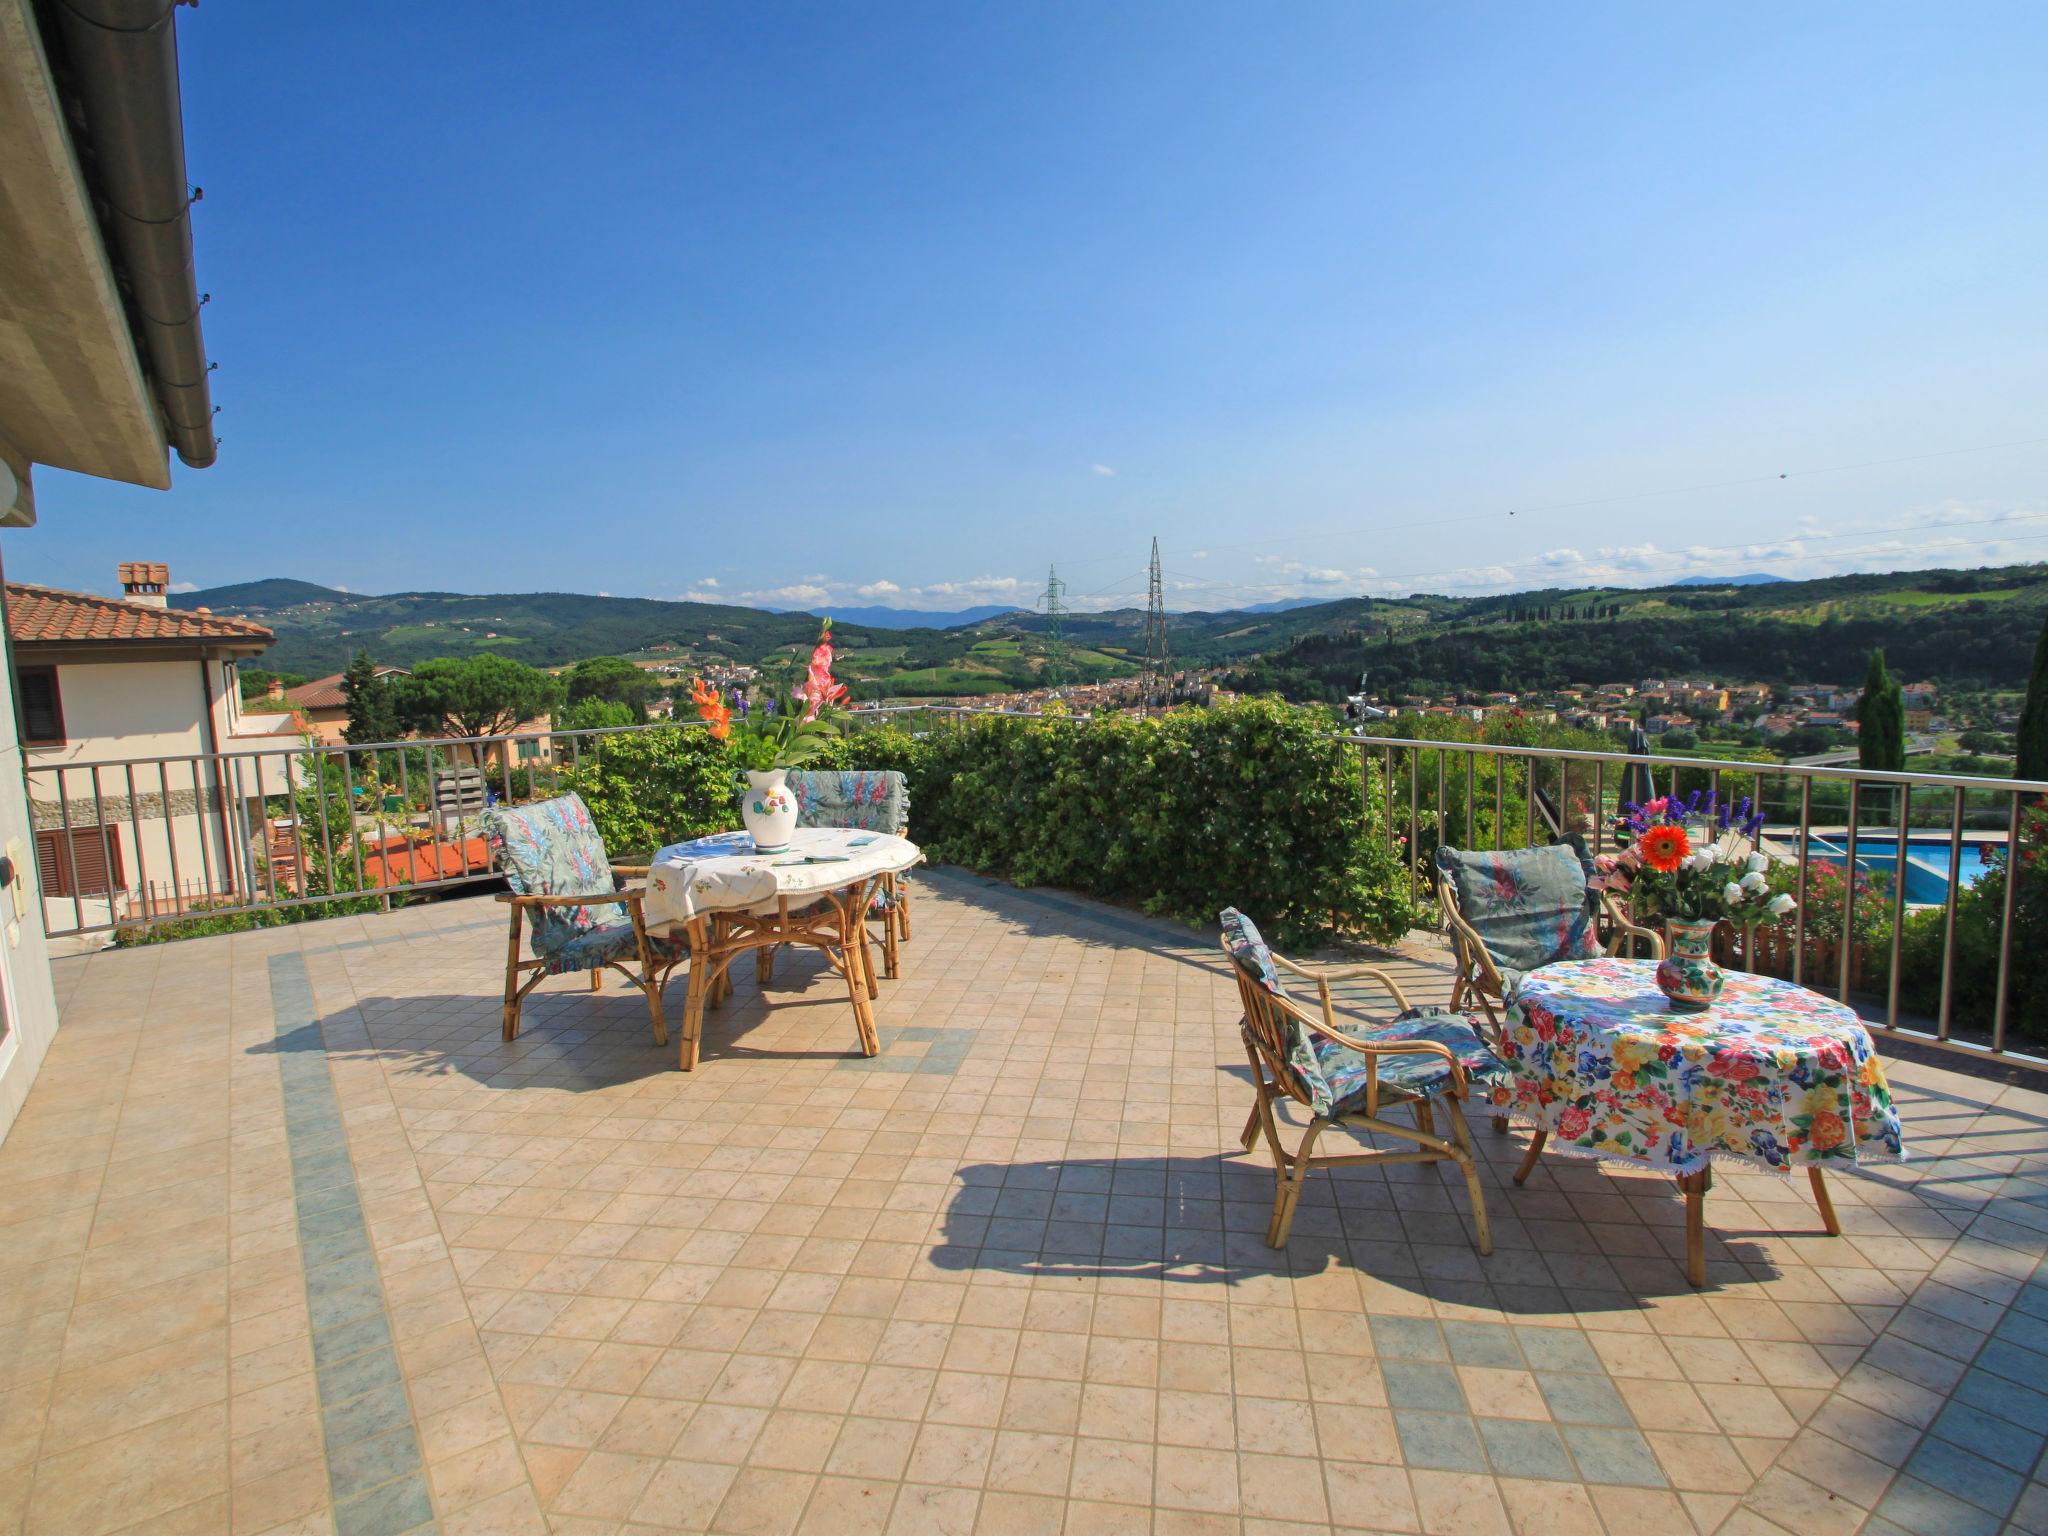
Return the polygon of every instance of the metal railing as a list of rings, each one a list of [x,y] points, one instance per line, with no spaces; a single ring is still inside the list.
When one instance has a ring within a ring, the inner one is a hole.
[[[1877,1028],[1956,1049],[2007,1055],[2015,967],[2048,963],[2014,949],[2018,880],[2005,880],[1990,940],[1996,964],[1960,964],[1965,947],[1981,957],[1986,935],[1963,932],[1966,874],[1985,851],[2019,846],[2027,801],[2048,795],[2048,783],[1354,734],[1362,792],[1383,798],[1372,833],[1403,861],[1420,897],[1433,900],[1436,847],[1525,847],[1578,831],[1592,853],[1618,851],[1612,832],[1629,776],[1647,769],[1659,790],[1705,788],[1754,797],[1768,818],[1763,840],[1799,906],[1788,935],[1741,935],[1740,964],[1776,972],[1858,1004]],[[650,731],[702,728],[693,720],[631,726],[347,745],[294,742],[273,748],[92,762],[31,761],[25,766],[47,932],[58,938],[200,918],[342,903],[388,908],[395,899],[454,891],[495,879],[479,825],[486,800],[522,803],[577,786],[612,741]],[[854,710],[853,726],[1032,715],[1031,711],[916,704]],[[1931,949],[1938,976],[1915,971]],[[1969,905],[1967,922],[1983,926],[1981,902]]]
[[[167,922],[323,904],[358,902],[388,908],[394,898],[453,889],[494,879],[479,816],[491,799],[517,803],[550,796],[575,783],[586,762],[601,758],[606,741],[651,730],[696,727],[696,722],[659,722],[635,726],[333,745],[294,740],[279,747],[87,762],[27,761],[24,768],[47,933],[54,939]]]
[[[2015,911],[2021,880],[2005,878],[1995,915],[1994,978],[1971,987],[1959,963],[1959,913],[1985,852],[2020,848],[2027,803],[2048,795],[2048,782],[1526,746],[1355,734],[1362,786],[1376,779],[1386,809],[1378,830],[1426,899],[1434,900],[1436,847],[1523,848],[1577,833],[1594,856],[1621,851],[1613,831],[1634,775],[1648,774],[1657,792],[1712,790],[1727,798],[1750,797],[1767,818],[1760,843],[1798,906],[1786,933],[1754,929],[1734,937],[1742,966],[1776,972],[1859,1006],[1874,1028],[1974,1054],[2007,1055],[2015,963]],[[1931,1003],[1923,1016],[1904,1006],[1909,997]],[[1982,923],[1981,902],[1968,907],[1970,922]],[[1939,975],[1923,973],[1929,951]]]

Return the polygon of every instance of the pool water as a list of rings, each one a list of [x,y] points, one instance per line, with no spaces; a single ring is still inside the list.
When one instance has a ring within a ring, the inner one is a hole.
[[[1908,839],[1905,899],[1911,905],[1944,905],[1948,892],[1950,849],[1948,838]],[[1896,836],[1868,838],[1858,836],[1856,865],[1867,874],[1882,876],[1889,881],[1897,861]],[[1960,847],[1959,884],[1966,889],[1975,884],[1985,871],[1985,854],[1990,844],[1966,842]],[[1839,867],[1845,862],[1846,848],[1838,841],[1816,837],[1812,839],[1813,858]]]

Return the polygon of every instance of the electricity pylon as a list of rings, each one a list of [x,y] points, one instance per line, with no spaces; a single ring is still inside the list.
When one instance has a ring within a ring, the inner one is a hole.
[[[1064,603],[1066,584],[1057,576],[1056,567],[1050,567],[1044,599],[1047,628],[1045,678],[1049,684],[1055,684],[1062,680],[1065,668],[1066,652],[1063,630],[1063,621],[1066,610]]]
[[[1170,655],[1163,595],[1163,583],[1158,540],[1155,535],[1152,545],[1149,573],[1147,609],[1144,630],[1144,677],[1148,696],[1157,694],[1163,702],[1170,675]]]

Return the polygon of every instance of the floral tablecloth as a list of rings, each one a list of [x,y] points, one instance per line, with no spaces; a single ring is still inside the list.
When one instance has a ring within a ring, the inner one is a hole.
[[[1903,1157],[1899,1118],[1871,1037],[1853,1010],[1812,991],[1775,978],[1730,972],[1718,1002],[1705,1014],[1674,1013],[1654,982],[1654,962],[1606,958],[1547,965],[1523,978],[1500,1051],[1513,1075],[1508,1112],[1548,1132],[1550,1149],[1643,1164],[1674,1174],[1696,1173],[1715,1156],[1734,1156],[1777,1170]]]
[[[786,851],[760,854],[747,832],[721,833],[661,849],[651,862],[643,916],[650,929],[688,921],[707,912],[771,908],[781,897],[810,897],[886,873],[899,873],[922,861],[919,847],[901,836],[841,828],[797,828]]]

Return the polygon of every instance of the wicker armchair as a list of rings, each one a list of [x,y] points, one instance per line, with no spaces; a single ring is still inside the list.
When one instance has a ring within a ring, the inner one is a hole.
[[[1468,1020],[1442,1009],[1413,1009],[1392,977],[1370,965],[1311,969],[1273,954],[1250,919],[1232,908],[1222,913],[1222,947],[1230,962],[1244,1008],[1242,1034],[1255,1086],[1255,1102],[1241,1139],[1247,1153],[1263,1131],[1274,1162],[1277,1192],[1266,1242],[1284,1248],[1306,1176],[1315,1169],[1368,1164],[1454,1162],[1466,1178],[1480,1254],[1492,1251],[1489,1224],[1463,1105],[1477,1087],[1489,1090],[1505,1071]],[[1369,981],[1389,994],[1396,1010],[1390,1022],[1338,1028],[1340,1005],[1358,981]],[[1333,1126],[1357,1127],[1414,1144],[1414,1150],[1376,1150],[1314,1155],[1319,1136]],[[1281,1141],[1274,1106],[1286,1098],[1306,1106],[1311,1117],[1298,1147],[1290,1154]],[[1281,971],[1314,984],[1316,1006],[1312,1009],[1290,997],[1281,982]],[[1382,1118],[1391,1107],[1404,1107],[1413,1115],[1413,1126]],[[1449,1139],[1437,1132],[1436,1111],[1440,1105],[1448,1121]]]
[[[581,797],[573,793],[520,807],[492,806],[482,818],[489,847],[511,890],[496,898],[511,908],[503,1012],[503,1039],[517,1038],[523,999],[548,976],[589,971],[593,992],[601,989],[604,968],[616,969],[646,995],[656,1045],[668,1043],[661,993],[674,968],[689,954],[684,937],[648,934],[641,912],[645,889],[622,884],[626,879],[646,877],[646,867],[613,866]],[[522,924],[531,917],[531,959],[521,959]]]
[[[1482,852],[1438,849],[1438,900],[1457,967],[1449,1005],[1456,1012],[1475,999],[1491,1027],[1497,1028],[1522,976],[1540,965],[1619,952],[1624,945],[1646,942],[1653,958],[1663,958],[1661,937],[1636,925],[1603,893],[1590,893],[1584,864],[1570,846],[1558,844],[1528,849]],[[1607,918],[1608,938],[1602,942],[1595,911]],[[1598,909],[1590,898],[1600,896]]]
[[[844,828],[901,835],[907,832],[909,805],[906,777],[898,771],[862,770],[797,770],[789,771],[785,779],[798,800],[798,826]],[[892,980],[899,976],[899,945],[910,938],[910,875],[893,873],[884,876],[867,915],[872,938],[880,943],[883,955],[882,974]],[[757,953],[757,976],[763,983],[771,979],[775,950],[765,948]],[[871,996],[873,966],[869,965]]]

